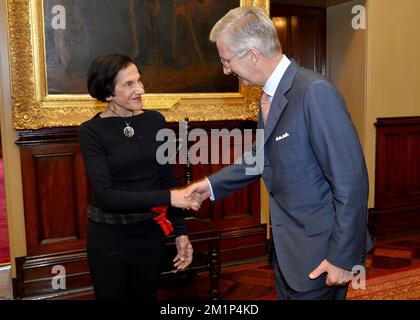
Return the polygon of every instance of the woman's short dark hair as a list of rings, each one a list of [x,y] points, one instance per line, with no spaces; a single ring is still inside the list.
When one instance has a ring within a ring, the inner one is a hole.
[[[96,57],[91,63],[88,70],[87,79],[88,91],[91,96],[101,101],[106,102],[106,98],[114,95],[115,84],[116,77],[119,71],[125,69],[130,64],[134,64],[133,60],[128,56],[121,54],[111,53]]]

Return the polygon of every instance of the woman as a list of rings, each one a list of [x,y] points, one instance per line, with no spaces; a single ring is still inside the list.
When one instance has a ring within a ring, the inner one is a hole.
[[[144,110],[141,96],[145,93],[138,69],[130,57],[119,54],[108,54],[96,58],[91,64],[88,71],[88,91],[91,96],[108,104],[106,109],[81,125],[79,131],[80,143],[92,191],[88,211],[88,225],[87,248],[89,266],[96,298],[101,299],[131,299],[154,300],[165,255],[165,236],[174,231],[176,237],[177,255],[174,260],[174,268],[185,269],[192,262],[192,248],[183,219],[173,207],[199,209],[202,200],[185,198],[182,190],[173,189],[175,185],[175,177],[169,164],[161,165],[156,161],[156,151],[160,144],[156,140],[157,131],[166,127],[164,118],[158,111]]]

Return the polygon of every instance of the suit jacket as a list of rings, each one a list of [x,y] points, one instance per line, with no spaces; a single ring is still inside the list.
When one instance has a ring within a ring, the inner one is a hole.
[[[325,286],[325,274],[316,280],[309,279],[309,275],[325,258],[335,266],[350,270],[353,266],[363,264],[366,251],[371,248],[370,238],[367,233],[368,176],[363,154],[357,134],[340,93],[324,78],[319,74],[298,66],[293,60],[281,80],[273,97],[264,134],[264,167],[262,176],[270,195],[270,215],[272,227],[272,238],[279,267],[290,287],[299,292],[312,290]],[[209,177],[216,201],[257,180],[259,175],[245,175],[245,169],[250,166],[243,162],[227,167]],[[262,129],[262,119],[259,113],[258,127]]]

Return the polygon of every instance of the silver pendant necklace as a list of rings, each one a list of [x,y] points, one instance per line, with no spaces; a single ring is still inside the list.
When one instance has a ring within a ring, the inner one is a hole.
[[[130,116],[130,121],[126,122],[125,123],[126,127],[123,129],[123,133],[126,137],[130,138],[134,136],[135,131],[134,131],[133,127],[130,126],[131,122],[131,118]],[[121,116],[114,111],[108,106],[108,109],[113,113],[119,117],[121,118],[125,118]]]
[[[130,126],[130,122],[125,122],[126,126],[123,130],[124,135],[129,138],[133,137],[134,135],[134,129]]]

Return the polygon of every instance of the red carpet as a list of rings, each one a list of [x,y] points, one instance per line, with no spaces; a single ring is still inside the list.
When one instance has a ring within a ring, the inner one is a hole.
[[[3,161],[0,157],[0,263],[6,263],[10,262],[7,226],[7,222],[6,205],[5,201],[4,182]]]
[[[366,289],[361,289],[355,290],[350,287],[347,297],[347,300],[420,300],[420,267],[414,267],[388,274],[366,279]],[[277,300],[276,294],[257,298],[256,300]]]
[[[350,289],[348,295],[348,300],[420,300],[420,268],[417,267],[388,274],[374,277],[366,280],[366,290],[356,290]]]

